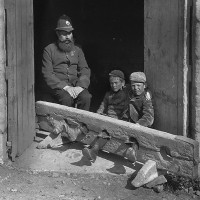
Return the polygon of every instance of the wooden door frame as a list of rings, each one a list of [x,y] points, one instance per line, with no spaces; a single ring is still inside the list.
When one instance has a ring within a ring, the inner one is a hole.
[[[7,97],[6,78],[6,58],[5,39],[5,15],[4,4],[4,0],[0,0],[0,163],[4,163],[2,162],[7,159],[7,150],[6,146],[7,136]]]
[[[6,131],[7,135],[5,144],[7,145],[6,150],[12,160],[17,156],[21,155],[24,150],[31,144],[34,138],[35,134],[35,111],[34,70],[34,50],[33,19],[33,0],[25,1],[27,0],[14,1],[16,0],[4,0],[4,4],[1,8],[4,15],[3,30],[6,35],[4,35],[4,44],[5,54],[4,54],[5,64],[4,69],[6,73],[4,75],[7,80],[6,83],[6,96],[7,94],[6,117],[7,120],[6,125]],[[24,10],[21,9],[23,6]]]
[[[193,0],[193,29],[193,33],[192,38],[193,36],[192,45],[192,100],[191,105],[192,103],[191,112],[191,130],[193,139],[198,140],[196,141],[200,142],[200,80],[199,82],[200,78],[200,0]]]
[[[189,117],[188,109],[189,105],[188,104],[188,99],[189,79],[188,79],[190,71],[189,72],[188,53],[189,49],[188,44],[188,24],[190,20],[189,10],[188,8],[190,5],[190,0],[177,0],[176,5],[177,3],[177,25],[176,36],[177,40],[175,46],[177,45],[177,51],[173,55],[177,57],[177,61],[174,60],[172,64],[176,66],[176,86],[178,87],[176,93],[176,116],[177,122],[172,123],[170,124],[174,126],[173,134],[176,134],[186,136],[188,135],[188,115]],[[144,40],[147,40],[147,46],[145,46],[144,56],[146,63],[144,67],[148,78],[148,74],[150,71],[148,82],[153,93],[153,88],[151,88],[151,78],[153,78],[151,70],[149,66],[149,62],[151,62],[153,55],[149,60],[149,56],[151,53],[151,49],[148,48],[148,45],[152,43],[152,46],[154,46],[150,37],[150,42],[148,42],[149,35],[145,35]],[[154,0],[144,0],[144,6],[146,2],[144,16],[144,20],[151,21],[151,17],[149,13],[148,8]],[[161,122],[160,130],[167,131],[171,130],[172,128],[166,129],[166,126],[163,130],[161,126],[167,123],[164,120],[161,115]],[[159,96],[154,95],[155,101],[164,100],[165,96],[161,99],[162,93],[157,95]],[[159,116],[163,111],[158,112],[155,110],[157,116],[155,117],[159,118]],[[159,59],[152,63],[158,62],[160,64],[162,63],[162,59]],[[158,7],[164,5],[158,5],[159,1],[154,2]],[[155,47],[157,52],[161,51],[159,47]],[[162,32],[163,28],[158,27],[158,31]],[[143,28],[148,31],[148,23],[146,28]],[[174,48],[171,44],[169,48]],[[155,127],[153,128],[158,128],[155,122]],[[160,16],[154,16],[155,18]],[[170,37],[173,37],[172,33]],[[158,104],[161,106],[163,105]],[[172,26],[175,27],[175,25]],[[175,102],[174,105],[175,108]]]

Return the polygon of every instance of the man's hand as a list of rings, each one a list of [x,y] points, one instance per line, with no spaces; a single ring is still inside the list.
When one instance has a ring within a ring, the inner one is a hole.
[[[77,99],[77,97],[84,89],[80,87],[76,86],[78,87],[65,86],[63,89],[69,93],[71,97],[75,99],[76,97]]]
[[[68,85],[63,88],[65,91],[68,91],[66,90],[72,86],[68,86]]]
[[[70,86],[65,86],[63,89],[69,93],[71,97],[75,99],[77,97],[76,92],[75,93],[74,87]]]
[[[77,96],[84,90],[82,87],[76,86],[78,87],[74,87],[75,92]]]

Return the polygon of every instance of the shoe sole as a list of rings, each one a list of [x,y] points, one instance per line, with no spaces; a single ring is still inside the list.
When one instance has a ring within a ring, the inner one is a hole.
[[[133,150],[135,149],[130,148],[128,150],[127,148],[126,157],[126,158],[132,162],[132,163],[136,162],[137,156],[135,151]]]
[[[83,156],[85,156],[89,161],[94,162],[96,161],[92,158],[91,152],[90,154],[90,149],[86,148],[85,147],[82,151]]]

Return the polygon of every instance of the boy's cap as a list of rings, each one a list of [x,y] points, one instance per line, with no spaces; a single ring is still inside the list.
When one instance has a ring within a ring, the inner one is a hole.
[[[142,72],[134,72],[130,75],[130,79],[129,77],[130,81],[145,83],[146,81],[146,75]]]
[[[121,77],[119,78],[126,79],[124,77],[124,73],[122,71],[118,70],[114,70],[110,72],[109,75],[110,76]]]

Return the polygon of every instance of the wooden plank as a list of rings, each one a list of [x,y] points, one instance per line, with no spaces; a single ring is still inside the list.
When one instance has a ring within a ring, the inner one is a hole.
[[[193,178],[198,176],[199,148],[199,143],[191,139],[180,136],[173,135],[168,133],[140,126],[139,127],[132,123],[122,121],[90,112],[52,103],[44,102],[40,101],[36,103],[36,112],[38,116],[57,115],[64,119],[72,118],[76,120],[77,122],[85,124],[89,131],[97,134],[103,130],[109,133],[112,138],[111,143],[108,143],[103,149],[109,152],[115,153],[119,155],[123,155],[123,147],[121,145],[127,137],[133,137],[139,142],[138,161],[145,163],[144,162],[150,159],[156,161],[158,169],[164,169],[172,172],[179,175],[188,176]]]
[[[191,112],[190,118],[191,122],[191,134],[193,138],[200,142],[200,122],[199,124],[200,118],[199,112],[200,108],[200,59],[200,11],[199,13],[200,7],[200,0],[195,0],[197,1],[193,1],[193,5],[192,28],[193,28],[191,36],[192,41],[192,64],[191,68],[192,72],[191,79],[191,86],[192,84],[191,91],[191,108],[190,106]]]
[[[12,152],[11,156],[13,160],[16,155],[20,155],[32,142],[34,138],[35,134],[35,109],[34,86],[34,55],[33,32],[33,0],[21,0],[17,1],[13,0],[6,1],[7,17],[7,26],[8,32],[7,37],[8,53],[7,51],[8,59],[8,66],[10,70],[8,84],[8,140],[12,142]]]
[[[24,38],[22,38],[22,30],[23,32],[22,25],[22,1],[20,0],[16,2],[16,42],[17,46],[16,47],[17,65],[17,83],[16,81],[17,86],[18,102],[17,101],[18,115],[18,120],[17,118],[18,126],[18,143],[17,141],[18,147],[17,153],[18,155],[21,150],[21,146],[23,146],[23,141],[22,143],[21,139],[23,136],[23,86],[23,64],[24,66],[23,60],[23,56],[22,56],[24,52],[22,52],[22,42]]]
[[[155,120],[154,127],[157,129],[168,132],[173,134],[182,135],[183,119],[182,99],[183,93],[182,78],[182,63],[183,57],[181,49],[183,48],[183,36],[181,35],[182,25],[180,9],[183,9],[179,3],[179,0],[145,0],[145,11],[144,15],[145,23],[145,41],[145,72],[147,76],[148,85],[153,93],[155,108]]]
[[[30,126],[34,137],[36,133],[35,132],[35,123],[36,119],[35,106],[35,71],[34,54],[34,19],[33,4],[33,0],[30,0],[30,16],[29,31],[31,40],[30,42],[31,48],[30,46],[31,52],[31,54],[30,52],[32,66],[30,71],[31,83],[30,87],[31,95],[31,104],[30,102],[31,110],[31,116],[32,116],[31,120],[31,124]]]
[[[28,117],[27,113],[29,108],[28,109],[27,102],[28,99],[27,90],[28,73],[29,67],[29,62],[27,56],[27,12],[27,2],[23,0],[19,0],[21,1],[21,11],[20,9],[21,15],[21,34],[23,39],[22,40],[21,47],[21,51],[22,67],[21,65],[22,70],[21,79],[21,84],[23,84],[18,86],[22,88],[22,112],[22,132],[17,134],[19,134],[19,142],[18,155],[21,155],[26,148],[27,146],[27,141],[29,136]]]
[[[25,58],[25,63],[24,67],[26,70],[26,77],[24,77],[25,82],[24,95],[23,94],[25,104],[24,106],[26,110],[23,114],[23,118],[26,119],[26,123],[24,127],[24,134],[23,138],[24,142],[23,149],[21,150],[21,154],[30,144],[29,143],[30,133],[31,131],[29,125],[30,120],[29,117],[29,110],[32,108],[29,108],[29,101],[28,103],[29,98],[28,98],[30,94],[28,93],[29,87],[28,89],[29,81],[29,73],[30,69],[32,66],[31,60],[28,59],[30,58],[29,56],[30,50],[28,49],[29,35],[28,31],[29,15],[30,14],[28,8],[29,10],[28,6],[29,0],[22,0],[22,1],[24,8],[27,11],[22,11],[22,14],[25,19],[23,25],[23,29],[25,33],[24,46],[24,50],[26,51]]]
[[[188,112],[188,106],[186,101],[188,98],[184,93],[184,86],[187,91],[189,86],[188,81],[184,83],[183,76],[184,78],[184,73],[187,73],[184,67],[184,59],[186,59],[185,63],[186,62],[188,62],[188,59],[184,57],[184,31],[184,11],[185,7],[184,5],[186,1],[181,0],[177,0],[177,9],[173,11],[175,12],[173,13],[177,12],[177,38],[178,36],[177,41],[176,47],[177,45],[177,52],[174,54],[178,56],[177,57],[176,65],[177,69],[177,117],[177,135],[182,135],[187,136],[187,121],[188,115],[187,110]],[[189,74],[185,74],[186,78]],[[186,38],[185,38],[186,41],[188,39]]]
[[[26,47],[27,33],[26,25],[27,13],[26,2],[23,1],[25,0],[20,0],[20,5],[21,19],[21,28],[20,33],[21,31],[21,39],[22,37],[21,44],[21,50],[20,48],[21,54],[21,67],[20,65],[21,71],[21,76],[19,82],[20,80],[18,87],[21,88],[22,101],[18,103],[20,104],[20,106],[22,109],[22,114],[21,112],[22,119],[21,124],[22,122],[22,131],[20,132],[18,132],[18,155],[21,155],[26,144],[26,139],[28,130],[27,123],[28,118],[27,117],[27,71],[28,73],[27,67],[28,69],[27,62],[27,51]]]
[[[34,26],[33,21],[33,0],[28,0],[27,2],[26,0],[27,6],[27,39],[26,43],[27,55],[27,64],[28,68],[27,85],[27,114],[29,131],[28,136],[26,141],[26,145],[27,147],[30,146],[34,138],[36,133],[35,130],[35,100],[34,91],[35,93],[34,86],[34,61],[34,34],[33,30]]]
[[[22,131],[17,134],[19,134],[18,139],[18,144],[19,146],[18,151],[18,155],[22,154],[25,149],[32,143],[35,135],[35,128],[34,95],[34,64],[33,59],[34,61],[33,44],[33,25],[32,0],[20,0],[21,2],[21,37],[23,38],[21,42],[21,61],[22,59],[21,67],[22,71],[21,72],[21,83],[20,81],[18,87],[21,87],[22,96],[22,100],[21,105],[19,102],[19,105],[22,109],[22,121],[19,123],[22,123]]]
[[[148,61],[145,65],[145,71],[147,75],[148,79],[148,84],[152,88],[155,101],[155,108],[156,112],[155,127],[162,130],[172,129],[170,132],[176,133],[177,118],[176,111],[176,98],[170,98],[171,96],[176,94],[177,88],[173,86],[173,91],[171,84],[176,85],[176,76],[172,82],[171,79],[171,73],[176,74],[173,69],[172,56],[174,49],[169,50],[172,41],[176,44],[176,34],[172,39],[170,30],[171,28],[170,21],[167,17],[170,6],[170,1],[149,1],[148,8],[148,17],[146,20],[145,29],[146,27],[145,40],[146,38],[145,48],[148,48],[148,53],[147,57]],[[166,87],[170,87],[168,91]],[[155,80],[155,75],[157,75]],[[163,41],[166,40],[166,42]]]
[[[17,94],[16,73],[16,35],[14,30],[16,25],[15,18],[16,20],[16,9],[15,11],[16,1],[14,0],[7,0],[5,2],[7,17],[6,16],[7,22],[6,26],[7,28],[7,38],[6,42],[7,48],[7,64],[10,69],[10,71],[8,81],[8,141],[12,141],[12,151],[10,157],[11,155],[11,157],[13,161],[17,153],[17,132],[18,128],[17,123]]]

